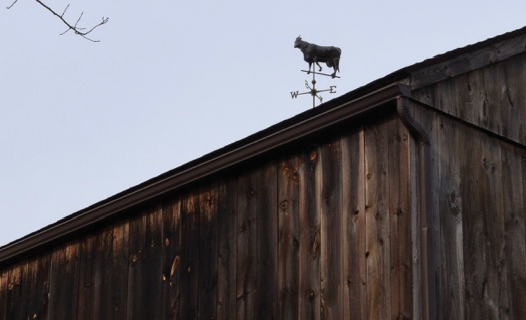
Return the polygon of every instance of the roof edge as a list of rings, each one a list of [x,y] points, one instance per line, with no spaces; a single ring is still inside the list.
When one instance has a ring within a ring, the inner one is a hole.
[[[52,242],[93,225],[98,222],[116,215],[124,210],[181,187],[204,177],[218,172],[289,143],[335,124],[340,123],[370,110],[381,106],[401,96],[411,96],[410,88],[401,84],[395,83],[351,100],[334,99],[341,103],[329,108],[320,108],[318,112],[313,115],[309,112],[307,117],[301,117],[283,127],[268,132],[254,140],[250,139],[230,150],[225,150],[219,154],[213,152],[208,156],[198,159],[151,180],[127,190],[67,217],[55,223],[8,244],[0,248],[0,265],[23,255],[27,254]]]

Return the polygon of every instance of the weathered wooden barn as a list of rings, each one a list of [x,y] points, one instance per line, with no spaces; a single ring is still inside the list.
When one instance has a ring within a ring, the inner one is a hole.
[[[526,27],[410,66],[116,195],[0,248],[0,319],[416,319],[526,319],[526,129]]]

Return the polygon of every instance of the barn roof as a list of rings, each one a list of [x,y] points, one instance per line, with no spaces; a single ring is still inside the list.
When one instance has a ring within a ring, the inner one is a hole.
[[[347,119],[351,118],[371,109],[380,107],[400,96],[411,96],[411,90],[425,86],[508,58],[526,51],[526,27],[474,44],[445,53],[401,69],[329,101],[316,108],[308,110],[247,137],[130,188],[68,216],[52,224],[1,247],[0,248],[0,265],[50,244],[55,241],[117,214],[128,208],[153,198],[214,173],[267,152],[285,144]]]

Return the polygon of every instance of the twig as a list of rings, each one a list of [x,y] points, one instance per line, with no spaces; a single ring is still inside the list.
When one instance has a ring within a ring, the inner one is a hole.
[[[10,9],[17,3],[18,0],[14,0],[14,2],[10,5],[5,8]]]
[[[57,13],[52,9],[41,1],[39,0],[34,0],[39,4],[56,16],[69,28],[60,35],[62,35],[69,31],[69,30],[73,30],[75,34],[79,35],[84,38],[90,41],[95,42],[100,42],[100,40],[94,40],[86,36],[99,26],[103,25],[109,21],[109,18],[103,17],[101,22],[93,27],[87,31],[81,31],[87,29],[85,28],[78,27],[78,24],[83,16],[83,12],[82,12],[74,25],[72,25],[66,21],[63,17],[69,7],[69,3],[66,7],[61,15]],[[9,7],[11,7],[19,0],[15,0],[15,2]]]
[[[65,8],[61,16],[62,17],[63,17],[70,5],[69,3]]]

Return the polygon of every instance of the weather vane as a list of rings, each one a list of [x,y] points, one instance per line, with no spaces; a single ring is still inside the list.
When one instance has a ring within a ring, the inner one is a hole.
[[[300,49],[304,56],[304,60],[309,63],[309,70],[300,70],[308,74],[312,73],[312,88],[309,84],[307,80],[305,80],[305,86],[309,91],[300,93],[297,91],[292,91],[291,96],[294,100],[298,95],[311,94],[313,101],[313,107],[314,109],[317,97],[322,104],[323,98],[318,93],[324,92],[335,93],[336,86],[330,86],[329,89],[320,90],[316,89],[316,83],[315,76],[316,74],[325,76],[329,76],[333,78],[341,78],[336,76],[336,72],[339,72],[339,63],[341,52],[340,48],[332,46],[320,46],[303,41],[299,35],[294,43],[294,47]],[[321,73],[322,69],[319,62],[325,63],[330,68],[332,67],[334,70],[333,74]],[[320,71],[316,72],[314,64],[318,65]],[[310,70],[312,65],[312,71]]]

